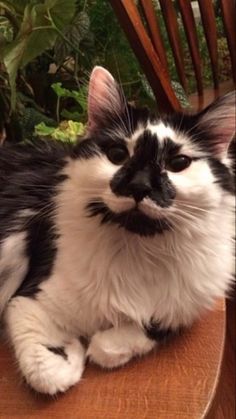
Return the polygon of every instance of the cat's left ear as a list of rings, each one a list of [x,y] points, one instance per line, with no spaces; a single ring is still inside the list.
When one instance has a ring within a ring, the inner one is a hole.
[[[100,129],[111,120],[120,115],[124,111],[125,102],[119,86],[111,74],[107,70],[100,66],[96,66],[93,70],[91,74],[89,83],[88,100],[88,130],[89,134],[99,132]]]
[[[235,92],[231,92],[221,97],[209,106],[199,114],[198,118],[197,127],[200,134],[203,138],[201,139],[206,139],[205,146],[208,147],[211,152],[214,156],[218,158],[222,158],[226,156],[230,144],[235,134],[235,121],[236,117],[235,110]]]

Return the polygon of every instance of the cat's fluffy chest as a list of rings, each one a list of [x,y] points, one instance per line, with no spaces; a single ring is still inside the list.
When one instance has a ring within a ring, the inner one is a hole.
[[[116,229],[93,226],[91,221],[87,231],[85,222],[84,228],[77,234],[71,232],[69,224],[63,235],[63,239],[59,241],[58,254],[53,277],[42,285],[49,297],[52,303],[50,310],[55,311],[55,316],[64,327],[79,334],[84,333],[91,335],[96,331],[119,323],[125,319],[134,321],[141,325],[148,324],[153,317],[165,327],[175,327],[191,323],[201,309],[211,305],[213,298],[223,295],[223,289],[230,276],[230,272],[222,271],[219,255],[228,257],[230,263],[229,241],[220,239],[220,234],[209,242],[196,235],[192,240],[194,246],[190,245],[189,237],[181,237],[173,239],[173,235],[169,234],[170,242],[168,242],[168,235],[159,236],[154,239],[138,239],[131,235],[127,235]],[[39,297],[45,305],[45,293]],[[214,285],[210,280],[214,276]],[[214,252],[209,250],[214,248]]]

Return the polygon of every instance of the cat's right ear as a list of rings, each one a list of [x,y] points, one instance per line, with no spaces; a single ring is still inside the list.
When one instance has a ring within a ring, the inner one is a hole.
[[[89,134],[98,132],[109,120],[118,116],[123,112],[125,104],[121,91],[116,81],[108,71],[102,67],[96,66],[93,70],[90,77],[88,95],[88,123],[87,130]]]
[[[236,117],[235,119],[236,111],[236,99],[235,92],[231,92],[219,98],[200,113],[198,116],[197,126],[205,145],[214,157],[221,158],[226,157],[228,149],[233,138],[234,138],[236,125]]]

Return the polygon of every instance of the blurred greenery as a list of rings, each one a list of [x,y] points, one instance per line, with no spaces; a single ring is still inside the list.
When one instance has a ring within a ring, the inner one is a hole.
[[[99,64],[107,68],[121,84],[125,94],[131,103],[156,107],[155,99],[148,83],[133,53],[112,9],[108,0],[0,0],[0,106],[0,136],[4,126],[9,141],[19,141],[23,138],[32,141],[36,140],[37,135],[57,138],[64,141],[71,137],[73,139],[84,130],[87,117],[86,99],[89,75],[94,65]],[[218,0],[215,0],[215,8],[218,36],[219,68],[220,82],[231,77],[231,69],[226,39],[224,33]],[[187,96],[179,82],[165,24],[158,7],[156,13],[166,52],[173,87],[183,106],[188,106]],[[200,52],[202,59],[204,84],[205,88],[212,83],[212,77],[208,51],[201,22],[197,24]],[[184,30],[178,13],[179,31],[184,52],[185,70],[188,82],[188,94],[196,91],[196,84]],[[178,12],[178,1],[175,6]]]

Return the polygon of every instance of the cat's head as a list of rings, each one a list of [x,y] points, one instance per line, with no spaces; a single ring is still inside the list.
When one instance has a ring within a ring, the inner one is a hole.
[[[98,217],[99,222],[114,224],[131,232],[141,235],[150,235],[184,227],[218,208],[223,202],[223,197],[232,193],[233,183],[232,176],[228,166],[227,151],[235,131],[235,94],[231,93],[221,98],[200,113],[193,115],[176,114],[166,117],[153,116],[147,109],[136,109],[127,104],[118,85],[109,72],[98,66],[92,72],[89,85],[88,112],[89,117],[87,137],[78,150],[79,155],[85,161],[80,167],[80,180],[88,216]]]

